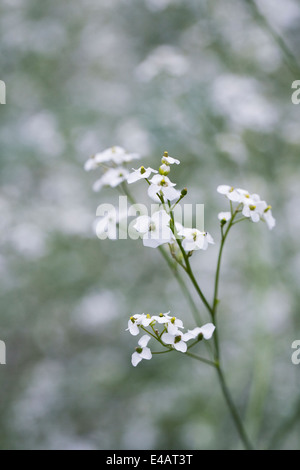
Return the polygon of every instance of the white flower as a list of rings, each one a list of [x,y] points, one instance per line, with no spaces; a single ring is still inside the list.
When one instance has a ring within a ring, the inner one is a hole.
[[[169,315],[170,311],[166,313],[161,313],[158,315],[156,315],[152,316],[152,320],[160,324],[165,324],[169,323],[169,321],[173,318]]]
[[[150,349],[146,346],[151,338],[147,335],[143,335],[138,342],[139,347],[137,347],[135,352],[132,355],[131,362],[134,367],[136,367],[142,360],[143,359],[149,360],[152,358],[152,354]]]
[[[101,178],[94,183],[93,188],[96,192],[101,190],[103,186],[109,186],[114,188],[120,184],[125,181],[128,174],[129,173],[127,169],[120,167],[118,168],[111,168],[106,171]]]
[[[168,332],[171,334],[175,334],[178,330],[180,328],[184,328],[182,320],[179,319],[174,316],[173,317],[169,315],[170,311],[166,313],[162,313],[157,316],[152,316],[152,320],[160,324],[164,324],[167,328]]]
[[[230,200],[234,202],[240,202],[241,196],[239,192],[234,187],[227,185],[219,185],[217,188],[217,192],[225,196]]]
[[[141,216],[137,218],[135,223],[133,227],[139,232],[143,234],[143,242],[144,246],[155,248],[165,243],[171,243],[173,239],[173,235],[171,230],[169,226],[170,220],[170,216],[163,210],[153,213],[152,217],[146,216]]]
[[[123,148],[119,146],[114,146],[94,155],[86,162],[85,167],[86,171],[89,171],[98,168],[101,164],[106,163],[113,163],[117,165],[121,165],[123,163],[130,162],[141,157],[135,153],[129,153]]]
[[[218,219],[222,222],[226,222],[231,219],[231,213],[229,212],[220,212],[218,215]]]
[[[211,338],[213,334],[216,326],[211,323],[207,323],[201,327],[197,327],[192,330],[188,330],[188,331],[184,336],[185,341],[199,337],[199,335],[203,335],[203,338],[207,340]]]
[[[182,242],[182,246],[186,252],[202,249],[202,250],[206,250],[209,244],[214,244],[214,240],[208,232],[202,232],[196,229],[190,228],[184,228],[184,227],[178,231],[178,235],[184,237]]]
[[[157,194],[158,193],[166,199],[172,201],[180,198],[181,193],[174,188],[175,184],[171,182],[167,176],[159,175],[154,175],[150,181],[151,184],[148,189],[148,194],[150,198],[157,202],[161,202]]]
[[[131,316],[128,322],[128,328],[125,330],[130,332],[133,336],[137,336],[140,332],[139,327],[142,326],[147,327],[152,321],[150,315],[147,315],[143,313],[144,314],[138,314]]]
[[[272,214],[271,207],[272,206],[267,206],[264,210],[263,214],[262,215],[262,219],[267,223],[269,230],[271,230],[275,227],[276,223],[276,221]]]
[[[179,160],[172,157],[168,155],[168,152],[164,152],[164,154],[161,161],[163,165],[164,164],[169,165],[176,164],[180,164],[180,162]]]
[[[134,169],[133,173],[130,173],[127,177],[127,182],[130,184],[135,182],[141,179],[150,178],[148,177],[152,174],[150,173],[157,173],[157,171],[149,167],[145,169],[142,165],[140,168],[136,170]]]
[[[253,222],[258,223],[267,205],[265,201],[261,201],[259,195],[255,194],[250,195],[246,194],[247,195],[243,195],[242,201],[244,205],[243,207],[242,214],[246,217],[250,217]]]
[[[186,335],[182,333],[178,330],[173,332],[172,334],[168,332],[162,334],[161,338],[164,343],[172,346],[178,351],[185,353],[187,351],[187,347],[186,343],[190,338],[184,336]]]

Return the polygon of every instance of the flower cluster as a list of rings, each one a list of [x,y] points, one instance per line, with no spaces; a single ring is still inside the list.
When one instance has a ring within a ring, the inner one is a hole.
[[[266,203],[266,201],[262,200],[258,194],[251,194],[246,190],[239,188],[235,188],[228,185],[220,185],[217,189],[218,192],[223,195],[232,203],[237,203],[237,207],[235,213],[241,212],[244,217],[256,223],[262,220],[266,222],[269,229],[272,230],[275,226],[276,222],[272,214],[271,206]],[[224,224],[230,220],[233,214],[232,212],[221,212],[218,216],[219,220]]]
[[[95,182],[93,187],[94,191],[100,191],[105,186],[116,187],[125,181],[129,173],[128,169],[124,166],[128,163],[141,157],[137,153],[126,153],[125,149],[119,146],[114,146],[90,157],[85,164],[85,170],[88,171],[95,170],[99,168],[103,168],[104,172],[100,179]]]
[[[171,166],[180,164],[179,160],[168,155],[168,152],[164,152],[158,171],[148,167],[146,170],[143,166],[128,175],[127,182],[130,184],[141,179],[147,180],[148,186],[148,196],[154,201],[160,204],[160,209],[151,216],[141,216],[136,219],[134,226],[135,230],[142,235],[144,246],[155,248],[164,244],[171,244],[178,239],[182,241],[182,249],[189,253],[199,249],[206,250],[209,243],[214,243],[210,234],[191,228],[184,228],[180,223],[171,220],[173,215],[172,210],[177,204],[187,193],[186,189],[179,191],[175,188],[176,184],[172,182],[168,176],[171,170]],[[147,178],[154,173],[151,179]]]
[[[140,332],[142,330],[149,333],[142,336],[138,342],[136,350],[132,355],[131,361],[133,366],[135,366],[144,359],[149,360],[152,358],[152,353],[148,345],[151,337],[158,341],[158,343],[169,351],[176,350],[183,353],[186,353],[188,349],[187,342],[192,339],[193,339],[197,342],[203,339],[209,340],[214,333],[215,327],[212,323],[207,323],[201,327],[197,327],[192,330],[188,330],[187,332],[183,332],[184,327],[182,320],[170,315],[170,311],[166,313],[160,313],[159,315],[139,314],[131,316],[128,322],[128,327],[126,331],[129,331],[133,336],[137,336]],[[159,332],[158,326],[161,327]],[[148,327],[151,331],[147,330]]]

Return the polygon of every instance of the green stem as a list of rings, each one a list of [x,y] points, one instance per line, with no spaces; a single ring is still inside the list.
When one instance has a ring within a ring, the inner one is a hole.
[[[203,358],[187,351],[185,354],[193,358],[206,364],[211,366],[216,367],[216,363],[205,358]]]
[[[239,435],[246,449],[249,450],[254,449],[247,435],[230,393],[229,389],[226,383],[225,376],[221,367],[221,360],[217,322],[217,307],[219,302],[218,297],[219,284],[221,263],[224,246],[226,239],[231,228],[234,224],[234,220],[238,212],[238,207],[234,213],[233,213],[225,233],[221,225],[221,241],[217,264],[215,280],[212,313],[213,322],[216,327],[214,334],[215,354],[215,358],[217,374],[220,386],[224,397]]]
[[[244,445],[247,450],[253,450],[253,447],[245,431],[242,423],[233,401],[229,390],[227,386],[223,372],[219,364],[217,364],[216,369],[218,377],[222,392],[227,404],[234,422],[237,429],[239,433],[241,439]]]

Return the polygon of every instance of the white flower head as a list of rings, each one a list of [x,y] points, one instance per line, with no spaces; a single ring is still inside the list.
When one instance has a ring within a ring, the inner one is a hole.
[[[90,171],[96,169],[104,163],[112,163],[116,165],[120,165],[127,162],[130,162],[141,157],[136,153],[129,153],[123,148],[119,146],[113,146],[101,152],[97,153],[88,159],[84,166],[86,171]]]
[[[218,218],[221,222],[225,223],[231,219],[231,213],[229,212],[221,212],[218,214]]]
[[[178,232],[179,236],[183,237],[182,246],[186,252],[202,249],[200,250],[206,250],[209,244],[214,244],[214,240],[208,232],[202,232],[196,229],[190,228],[186,228],[182,227]]]
[[[150,177],[151,173],[156,173],[158,172],[150,167],[146,168],[145,169],[142,165],[139,169],[133,169],[134,171],[127,176],[127,182],[130,184],[135,182],[141,179],[145,179]]]
[[[144,359],[149,360],[152,358],[152,354],[150,349],[146,346],[151,338],[147,335],[143,335],[138,342],[138,346],[139,345],[136,349],[136,350],[132,355],[131,362],[134,367],[135,367]]]
[[[165,200],[173,201],[180,198],[181,193],[173,187],[177,185],[171,182],[167,176],[161,175],[154,175],[150,181],[151,184],[148,189],[148,194],[150,198],[157,202],[161,202],[161,201],[157,194],[161,195]]]
[[[244,205],[243,207],[242,214],[246,217],[250,217],[253,222],[258,223],[267,205],[265,201],[261,201],[259,195],[255,194],[250,195],[246,194],[247,195],[243,195],[242,201]]]
[[[152,321],[151,317],[148,313],[147,315],[143,313],[144,314],[138,314],[131,316],[128,322],[128,328],[125,330],[130,332],[133,336],[137,336],[138,335],[140,331],[139,327],[142,326],[147,327]]]
[[[184,334],[184,340],[187,341],[191,339],[196,339],[200,335],[204,336],[202,337],[207,340],[211,338],[215,330],[215,326],[211,323],[207,323],[201,327],[197,327],[192,330],[188,330],[188,332]]]
[[[141,216],[137,218],[135,223],[133,226],[138,232],[143,234],[143,242],[144,246],[155,248],[165,243],[171,243],[173,239],[173,235],[169,225],[170,221],[170,216],[163,210],[154,213],[151,217],[147,216]]]
[[[189,338],[186,339],[184,334],[178,330],[173,332],[172,334],[168,332],[162,334],[161,338],[164,343],[173,347],[178,351],[185,353],[187,350],[187,346],[186,342]]]
[[[239,192],[233,187],[228,185],[219,185],[217,188],[217,192],[218,192],[226,197],[233,202],[240,202],[241,196]]]
[[[105,186],[109,186],[113,188],[125,181],[128,174],[129,173],[127,169],[120,167],[116,168],[111,168],[106,171],[99,180],[96,181],[93,186],[94,191],[98,192],[99,191]]]
[[[161,161],[163,165],[164,164],[170,166],[168,165],[176,164],[176,165],[180,164],[180,162],[179,160],[172,157],[168,155],[168,152],[166,151],[163,156]]]
[[[166,313],[161,313],[158,315],[154,315],[152,316],[152,320],[156,322],[154,323],[164,324],[168,324],[172,318],[169,314],[170,314],[170,311]]]

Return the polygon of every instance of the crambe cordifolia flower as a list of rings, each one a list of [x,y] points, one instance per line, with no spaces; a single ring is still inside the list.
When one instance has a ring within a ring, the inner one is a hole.
[[[240,202],[241,196],[239,192],[234,188],[232,186],[226,185],[219,185],[217,188],[217,192],[225,196],[230,200],[233,202]]]
[[[200,250],[206,250],[209,244],[214,244],[214,240],[208,232],[202,232],[196,229],[190,228],[186,228],[182,227],[178,232],[179,236],[183,237],[182,246],[186,252],[202,249]]]
[[[168,155],[168,152],[166,151],[163,156],[161,161],[163,165],[164,164],[169,165],[176,164],[180,164],[180,162],[179,160],[172,157]]]
[[[220,212],[218,215],[218,220],[219,218],[220,222],[226,223],[227,221],[231,219],[231,213],[229,212]]]
[[[138,342],[138,346],[139,345],[136,349],[136,350],[132,355],[131,363],[135,368],[142,360],[143,359],[149,360],[152,358],[152,354],[150,349],[146,346],[151,338],[147,335],[143,335]]]
[[[157,194],[161,195],[165,199],[172,201],[180,197],[181,193],[173,187],[177,184],[172,183],[168,177],[163,175],[154,175],[150,181],[151,184],[148,189],[148,194],[150,198],[157,202],[161,202]]]
[[[112,163],[116,165],[120,165],[127,162],[130,162],[141,157],[135,153],[127,153],[124,148],[118,146],[114,146],[94,155],[86,162],[85,166],[85,170],[88,171],[96,169],[103,163]]]
[[[139,169],[135,170],[127,176],[127,182],[130,184],[135,182],[141,179],[145,179],[150,177],[151,173],[157,173],[157,171],[149,167],[145,169],[142,165]]]
[[[171,243],[173,239],[173,235],[171,230],[169,226],[170,220],[170,216],[163,210],[153,213],[152,217],[146,216],[141,216],[137,218],[135,223],[133,226],[138,232],[143,234],[143,242],[144,246],[155,248],[165,243]]]
[[[244,206],[243,207],[242,214],[246,217],[250,217],[253,222],[257,223],[260,219],[264,211],[264,210],[267,206],[266,202],[260,200],[260,196],[256,194],[252,194],[251,196],[247,194],[243,194],[241,202],[242,202]]]
[[[128,174],[129,173],[127,169],[120,167],[118,168],[111,168],[106,171],[101,178],[94,183],[93,187],[94,191],[98,192],[99,191],[101,190],[103,186],[109,186],[113,188],[118,186],[120,184],[125,181]]]
[[[172,346],[178,351],[185,353],[187,350],[187,346],[186,342],[191,338],[184,336],[186,335],[179,330],[173,332],[172,334],[168,332],[167,333],[163,333],[161,337],[162,341],[166,344]]]
[[[161,338],[164,343],[173,346],[177,350],[183,353],[187,351],[187,347],[186,342],[192,339],[195,339],[201,335],[207,340],[211,338],[215,329],[215,327],[211,322],[200,327],[197,327],[192,330],[190,330],[186,333],[182,333],[181,330],[174,328],[171,333],[168,327],[168,333],[163,333]],[[169,322],[168,326],[171,324]]]
[[[152,320],[160,324],[164,324],[167,328],[168,332],[172,334],[177,332],[179,328],[184,328],[182,320],[179,319],[173,316],[173,317],[169,315],[170,311],[166,313],[161,313],[157,316],[152,316]]]
[[[192,330],[188,330],[188,331],[184,336],[186,342],[190,339],[196,339],[200,335],[204,336],[202,337],[207,340],[211,338],[215,330],[215,326],[211,323],[207,323],[201,327],[197,327]]]
[[[139,327],[142,326],[147,327],[152,321],[150,315],[145,315],[144,313],[142,314],[138,314],[131,316],[128,322],[128,328],[125,330],[130,332],[133,336],[137,336],[140,332]]]

